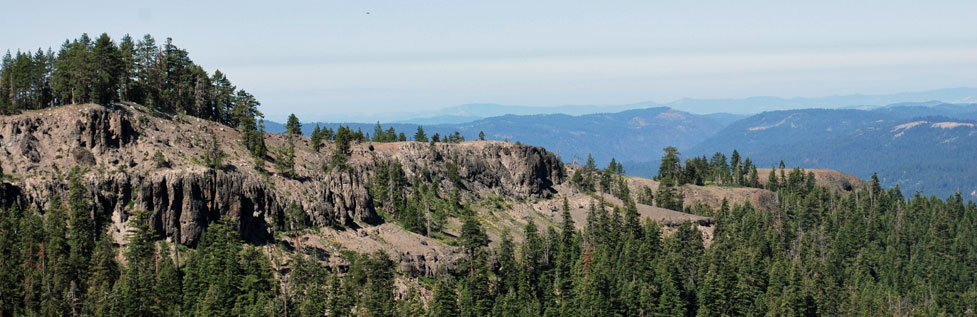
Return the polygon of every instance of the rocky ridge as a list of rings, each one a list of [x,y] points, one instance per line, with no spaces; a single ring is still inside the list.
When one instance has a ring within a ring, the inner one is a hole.
[[[156,114],[144,107],[133,105],[105,107],[97,105],[74,105],[0,118],[0,152],[3,170],[11,180],[3,183],[2,203],[8,206],[16,203],[41,209],[47,208],[52,194],[65,192],[67,172],[76,166],[82,168],[84,183],[90,193],[94,216],[111,219],[110,228],[117,241],[123,241],[129,215],[136,210],[152,210],[152,228],[171,240],[193,245],[209,222],[227,215],[236,222],[246,240],[258,243],[269,241],[275,233],[275,223],[290,203],[300,204],[314,226],[340,225],[353,228],[378,224],[382,221],[375,210],[367,185],[378,160],[399,160],[408,177],[425,172],[439,177],[445,190],[452,186],[444,175],[448,161],[456,165],[464,195],[471,197],[492,194],[519,199],[549,197],[555,193],[553,185],[563,180],[562,165],[557,157],[541,148],[486,141],[459,144],[403,142],[380,144],[353,144],[347,169],[323,169],[333,145],[328,144],[318,153],[313,151],[304,136],[296,141],[296,177],[284,177],[273,170],[270,156],[265,167],[270,173],[257,171],[246,149],[236,141],[242,139],[236,130],[216,123],[178,114]],[[214,170],[203,166],[204,154],[210,145],[212,132],[227,155],[224,170]],[[269,148],[284,146],[285,136],[269,134],[265,137]],[[164,156],[168,166],[159,168],[152,158],[158,150]]]
[[[353,142],[345,169],[328,166],[335,145],[328,141],[320,151],[314,151],[307,137],[295,137],[295,175],[287,178],[273,167],[274,156],[264,157],[264,170],[256,170],[254,160],[240,142],[241,134],[230,127],[180,114],[160,114],[139,105],[100,106],[96,105],[72,105],[0,118],[0,164],[5,175],[0,184],[0,208],[16,204],[41,210],[48,208],[53,195],[66,195],[68,173],[74,168],[80,168],[96,219],[101,219],[118,244],[124,243],[130,214],[142,210],[152,211],[151,227],[165,239],[193,246],[209,223],[227,216],[236,224],[246,242],[268,245],[267,254],[276,255],[282,250],[267,243],[315,256],[327,264],[344,266],[343,250],[367,253],[382,249],[398,260],[402,271],[415,275],[431,275],[439,269],[451,269],[462,255],[449,242],[409,232],[397,225],[383,222],[369,188],[381,165],[400,164],[405,178],[430,184],[446,195],[457,192],[481,217],[490,239],[497,242],[502,232],[509,231],[515,240],[521,240],[522,227],[530,220],[547,227],[561,221],[562,198],[567,197],[576,226],[582,229],[590,205],[601,199],[606,204],[620,206],[624,203],[609,195],[580,192],[566,181],[567,175],[579,166],[561,163],[560,158],[542,148],[496,141],[477,141],[457,143],[394,142],[390,143]],[[687,185],[680,187],[687,205],[705,204],[717,209],[724,198],[732,204],[748,203],[771,211],[780,207],[776,194],[762,189]],[[668,233],[689,220],[710,242],[715,220],[638,203],[638,212],[643,218],[660,222]],[[315,230],[282,234],[287,206],[294,204],[300,207]],[[844,189],[864,185],[863,181],[843,173],[815,170],[819,183]],[[225,154],[224,169],[210,169],[203,163],[214,139]],[[647,186],[655,190],[659,183],[650,179],[627,177],[632,194]],[[267,133],[264,139],[271,152],[286,145],[289,136]],[[459,235],[460,222],[451,218],[445,229],[448,236]],[[288,267],[288,255],[279,255],[276,268]],[[158,151],[164,162],[153,159]],[[403,189],[410,193],[412,184]]]

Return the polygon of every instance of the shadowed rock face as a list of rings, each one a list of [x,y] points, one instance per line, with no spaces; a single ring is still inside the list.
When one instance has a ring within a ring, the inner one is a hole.
[[[552,186],[564,179],[562,164],[556,156],[540,147],[518,146],[496,141],[478,141],[459,144],[437,143],[433,145],[423,143],[409,142],[387,144],[374,150],[387,161],[394,159],[400,161],[408,177],[421,173],[425,169],[434,174],[440,175],[446,187],[450,187],[447,170],[450,163],[458,166],[458,174],[461,182],[460,187],[466,192],[476,195],[487,193],[520,199],[529,198],[549,198],[556,192]]]
[[[272,170],[267,174],[255,170],[253,160],[240,143],[240,134],[228,127],[187,116],[157,117],[138,107],[107,108],[95,105],[74,105],[0,118],[0,157],[5,173],[13,175],[13,181],[0,183],[0,203],[5,207],[15,204],[46,209],[53,194],[66,195],[67,171],[80,166],[96,219],[103,219],[117,241],[122,241],[128,229],[128,215],[137,210],[152,210],[151,227],[169,239],[193,246],[210,222],[225,216],[235,220],[245,240],[257,243],[269,241],[284,217],[286,205],[294,203],[302,207],[313,225],[371,226],[382,223],[367,187],[379,162],[398,160],[407,176],[422,175],[441,180],[438,185],[444,193],[459,189],[462,196],[475,197],[490,194],[518,198],[547,198],[556,193],[552,186],[563,181],[563,167],[558,158],[542,148],[487,141],[470,142],[459,144],[402,142],[379,144],[354,144],[347,169],[322,169],[322,163],[328,161],[333,147],[330,143],[319,153],[311,151],[307,138],[299,138],[296,144],[296,178],[284,178]],[[225,170],[217,171],[204,167],[201,163],[210,141],[210,133],[214,133],[227,157]],[[151,158],[159,150],[168,161],[170,168],[157,168]],[[281,135],[265,135],[269,147],[281,146],[284,139]],[[446,174],[452,164],[460,178],[456,185]]]

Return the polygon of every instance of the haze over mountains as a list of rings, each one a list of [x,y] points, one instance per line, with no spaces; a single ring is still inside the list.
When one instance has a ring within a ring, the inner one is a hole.
[[[977,104],[947,94],[924,102],[885,105],[828,105],[737,115],[738,107],[757,102],[754,111],[795,106],[805,100],[705,100],[697,110],[653,104],[563,108],[567,113],[534,113],[541,109],[474,105],[448,115],[461,122],[423,121],[427,134],[415,123],[332,123],[323,130],[290,114],[286,124],[264,123],[260,100],[219,71],[208,72],[168,38],[161,45],[148,33],[137,41],[126,34],[117,44],[107,33],[66,40],[58,51],[6,54],[0,60],[0,252],[0,316],[758,316],[973,315],[977,310],[977,191],[973,186]],[[264,100],[273,119],[292,111],[280,102]],[[939,199],[912,193],[915,189],[930,193],[969,192]],[[784,158],[788,168],[765,169]],[[575,100],[570,90],[561,90],[564,100]]]
[[[977,88],[957,88],[921,92],[880,95],[855,95],[814,98],[789,98],[762,97],[709,100],[685,99],[661,105],[650,102],[615,106],[583,106],[539,107],[472,104],[447,108],[426,117],[382,123],[384,130],[390,127],[411,137],[420,124],[431,135],[459,132],[468,139],[475,139],[481,130],[491,140],[505,140],[543,146],[559,154],[565,162],[582,162],[591,154],[603,166],[613,158],[625,163],[629,175],[652,176],[657,173],[662,148],[675,145],[686,157],[738,150],[760,167],[774,165],[785,159],[788,166],[837,169],[867,179],[876,171],[885,186],[898,185],[909,194],[915,191],[945,196],[959,190],[969,197],[977,197],[977,175],[967,158],[977,157],[977,137],[973,120],[977,120],[977,104],[967,102],[977,100]],[[321,123],[334,129],[341,124],[373,134],[376,122],[368,123]],[[274,122],[267,122],[268,132],[283,132],[284,126]],[[691,108],[711,114],[695,114],[680,110]],[[305,123],[303,131],[310,133],[316,123]],[[748,115],[750,109],[771,111]]]
[[[668,102],[658,102],[650,101],[616,105],[564,105],[551,107],[520,105],[505,105],[489,103],[474,103],[454,106],[432,111],[398,112],[375,114],[339,114],[322,121],[331,122],[381,122],[412,123],[428,125],[438,124],[461,123],[510,114],[515,115],[556,114],[578,115],[619,112],[627,110],[657,107],[665,107],[697,114],[724,113],[743,115],[754,114],[765,111],[809,108],[878,107],[897,103],[912,102],[923,102],[937,100],[948,103],[970,103],[977,102],[977,88],[948,88],[926,91],[871,95],[856,94],[818,97],[803,97],[787,98],[767,96],[759,96],[744,98],[713,99],[685,98]]]
[[[926,194],[946,196],[958,190],[970,197],[977,197],[977,166],[972,162],[977,155],[977,124],[971,114],[964,113],[961,117],[951,116],[942,110],[946,105],[932,108],[912,107],[889,107],[870,111],[813,109],[766,112],[734,123],[700,144],[686,151],[687,154],[702,155],[732,148],[738,149],[742,155],[751,157],[758,166],[769,167],[784,159],[788,164],[816,168],[828,168],[846,171],[863,178],[869,178],[873,172],[877,172],[883,184],[890,186],[898,185],[906,192],[922,191]],[[977,109],[977,105],[971,104],[965,108]]]

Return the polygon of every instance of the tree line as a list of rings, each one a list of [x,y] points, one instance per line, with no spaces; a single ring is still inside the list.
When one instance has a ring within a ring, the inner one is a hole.
[[[658,173],[654,179],[659,180],[669,180],[677,185],[690,184],[701,186],[708,184],[731,186],[740,186],[762,188],[756,167],[750,158],[743,158],[735,148],[728,160],[724,153],[716,152],[710,159],[705,156],[686,158],[683,165],[678,156],[682,154],[674,147],[670,146],[663,149],[665,153],[662,158]]]
[[[104,33],[94,40],[84,33],[77,39],[65,41],[56,53],[49,49],[45,51],[5,53],[0,68],[0,108],[7,113],[71,104],[92,103],[106,104],[125,101],[141,104],[163,112],[181,112],[194,116],[219,122],[234,127],[261,115],[256,109],[260,103],[245,90],[236,88],[220,70],[210,74],[191,60],[187,51],[178,47],[168,38],[161,45],[149,34],[138,40],[126,35],[117,43]]]
[[[511,233],[505,231],[497,245],[490,247],[484,221],[464,202],[423,189],[414,191],[415,199],[409,199],[399,189],[409,182],[434,185],[426,179],[408,180],[398,173],[395,160],[385,168],[386,176],[376,176],[370,191],[395,193],[389,196],[377,195],[378,205],[408,230],[433,236],[457,246],[464,256],[454,270],[423,276],[398,271],[388,254],[342,254],[348,266],[324,267],[317,254],[293,253],[288,263],[289,274],[280,275],[262,247],[245,244],[229,218],[210,224],[196,246],[170,245],[149,227],[149,212],[133,212],[125,246],[115,246],[107,233],[108,214],[92,206],[78,169],[69,173],[65,204],[57,193],[45,211],[12,207],[0,213],[0,249],[0,308],[4,315],[252,315],[486,316],[533,315],[541,316],[860,315],[969,315],[977,306],[977,247],[972,242],[977,233],[977,204],[958,195],[943,199],[916,194],[905,198],[898,187],[884,190],[875,177],[867,187],[840,193],[815,184],[812,174],[796,168],[787,173],[777,190],[780,206],[774,210],[724,203],[709,214],[716,219],[710,242],[692,222],[668,230],[654,221],[640,219],[633,196],[626,193],[623,206],[596,200],[588,207],[583,230],[576,229],[566,199],[557,224],[542,227],[529,220],[522,230],[523,242],[514,242]],[[458,236],[436,234],[438,227],[427,224],[425,209],[461,220]],[[392,289],[397,277],[417,281],[398,298]],[[302,230],[302,217],[293,217],[286,230]],[[422,288],[433,292],[429,301],[422,300]],[[116,260],[120,250],[125,261]]]

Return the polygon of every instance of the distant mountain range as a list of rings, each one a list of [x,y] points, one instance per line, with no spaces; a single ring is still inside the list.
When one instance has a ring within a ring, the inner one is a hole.
[[[837,169],[866,179],[876,171],[884,185],[891,186],[898,185],[908,194],[918,191],[946,197],[959,189],[966,197],[977,198],[977,142],[977,105],[928,104],[900,104],[869,110],[839,109],[808,109],[766,112],[735,122],[705,141],[682,152],[689,155],[707,155],[719,151],[726,153],[735,148],[743,155],[751,158],[758,166],[765,167],[777,164],[782,160],[789,166]],[[657,169],[657,164],[644,164],[638,174],[648,174]]]
[[[598,162],[607,163],[613,158],[620,160],[645,161],[657,159],[662,148],[670,145],[686,148],[698,144],[721,129],[724,125],[709,116],[691,114],[663,107],[630,110],[614,113],[581,115],[577,116],[562,114],[534,115],[507,115],[458,124],[423,125],[428,136],[438,133],[443,136],[458,131],[469,140],[477,138],[479,132],[485,132],[487,139],[504,140],[542,146],[558,154],[567,162],[584,161],[590,153]],[[392,127],[398,132],[403,132],[410,138],[417,130],[417,124],[395,123],[382,125],[384,129]],[[360,129],[365,133],[374,134],[375,123],[341,123],[349,126],[354,130]],[[304,123],[303,133],[309,134],[316,124],[336,129],[340,123]],[[265,130],[276,134],[285,131],[283,124],[267,121]],[[723,120],[730,116],[719,115],[718,119]]]
[[[857,108],[868,109],[897,103],[939,100],[949,103],[977,103],[977,88],[950,88],[929,91],[871,95],[858,94],[807,98],[787,98],[764,96],[728,99],[705,99],[687,98],[669,102],[655,102],[651,101],[617,105],[568,105],[551,107],[478,103],[460,105],[432,111],[396,112],[368,115],[337,115],[325,121],[334,122],[381,122],[412,123],[425,125],[442,124],[455,124],[475,121],[486,118],[507,115],[523,115],[556,114],[579,115],[602,113],[614,113],[628,110],[658,107],[665,107],[697,114],[721,113],[743,115],[748,115],[768,111],[807,108]]]
[[[958,104],[933,101],[892,103],[880,106],[846,106],[833,109],[807,109],[770,111],[752,115],[727,113],[695,114],[666,107],[655,107],[594,114],[508,114],[459,123],[421,124],[429,136],[435,133],[446,135],[457,131],[471,141],[483,130],[488,139],[504,140],[542,146],[560,155],[564,161],[582,163],[590,153],[602,166],[614,158],[625,164],[628,174],[639,176],[653,176],[657,171],[662,149],[667,146],[675,146],[686,156],[710,155],[716,152],[730,153],[734,148],[761,167],[768,167],[784,160],[788,166],[835,169],[865,178],[877,171],[885,186],[899,185],[907,193],[918,191],[945,197],[958,190],[973,199],[977,198],[977,165],[972,162],[977,155],[977,103]],[[391,127],[411,138],[419,125],[415,123],[382,124],[384,130]],[[373,134],[375,123],[319,123],[334,129],[341,124]],[[477,105],[457,107],[457,119],[470,114],[488,115]],[[285,131],[282,123],[266,122],[266,131],[275,133]],[[531,113],[535,107],[507,107],[497,111]],[[567,112],[584,112],[596,110],[589,105],[563,108]],[[864,101],[884,101],[893,96],[861,96]],[[307,134],[311,132],[316,123],[305,123],[302,130]],[[944,90],[962,96],[968,89]],[[927,95],[920,93],[898,95],[907,97]],[[813,100],[792,99],[803,105]],[[832,97],[841,100],[857,100],[854,96],[850,98]],[[744,98],[738,105],[747,104]]]

